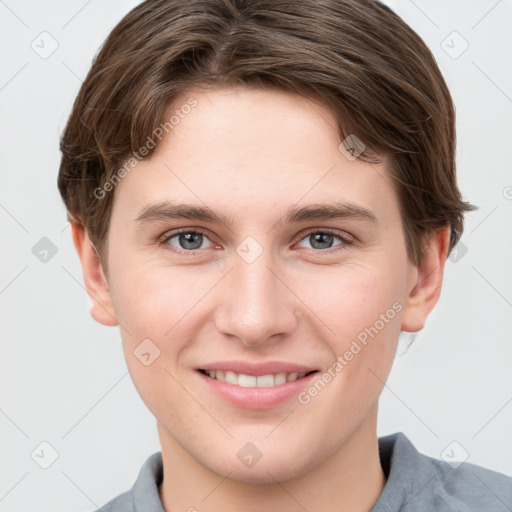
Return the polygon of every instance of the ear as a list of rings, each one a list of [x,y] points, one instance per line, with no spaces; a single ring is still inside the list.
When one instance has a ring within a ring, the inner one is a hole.
[[[99,323],[108,326],[116,326],[118,323],[113,306],[108,283],[102,268],[99,257],[92,243],[86,230],[81,226],[70,221],[73,242],[81,262],[85,286],[92,303],[90,312],[92,317]]]
[[[414,266],[416,271],[410,285],[410,290],[405,302],[402,317],[401,329],[410,332],[417,332],[423,328],[428,316],[438,301],[441,292],[442,286],[445,263],[447,258],[450,238],[450,227],[448,226],[434,232],[425,240],[426,246],[425,257],[419,266]]]

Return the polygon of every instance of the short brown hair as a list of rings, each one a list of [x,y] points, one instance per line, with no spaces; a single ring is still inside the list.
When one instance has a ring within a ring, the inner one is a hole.
[[[60,144],[62,155],[57,185],[67,208],[69,220],[85,227],[107,272],[106,244],[114,193],[98,198],[96,192],[112,179],[131,153],[141,148],[162,121],[167,106],[178,96],[194,88],[239,85],[250,87],[276,87],[320,101],[333,112],[342,141],[351,133],[364,142],[366,149],[360,156],[363,160],[376,162],[375,154],[386,154],[389,158],[389,173],[395,180],[409,260],[419,265],[424,255],[423,236],[447,225],[451,227],[450,252],[463,232],[464,213],[476,207],[462,201],[455,174],[455,113],[450,93],[432,54],[420,37],[390,9],[374,0],[171,0],[147,0],[128,13],[111,32],[97,55],[76,99]]]

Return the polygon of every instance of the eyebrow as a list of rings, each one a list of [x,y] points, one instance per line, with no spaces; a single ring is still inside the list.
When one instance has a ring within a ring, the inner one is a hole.
[[[182,203],[177,203],[168,200],[148,205],[142,208],[134,221],[141,225],[165,220],[184,219],[223,224],[229,226],[233,224],[233,215],[227,216],[208,207]],[[289,207],[283,216],[278,222],[296,223],[313,220],[348,219],[362,220],[377,225],[378,221],[376,215],[371,211],[363,207],[348,202],[337,202],[332,204],[311,204],[300,207],[294,206]]]

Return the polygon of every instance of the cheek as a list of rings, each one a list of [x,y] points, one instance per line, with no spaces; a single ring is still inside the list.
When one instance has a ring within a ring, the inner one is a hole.
[[[300,292],[303,297],[307,297],[305,301],[331,329],[332,338],[340,341],[342,348],[347,340],[354,338],[361,332],[378,322],[377,327],[382,330],[381,314],[385,316],[384,320],[386,325],[399,323],[400,312],[403,299],[403,288],[400,284],[404,277],[396,269],[385,263],[371,265],[354,265],[333,271],[330,276],[317,276],[323,281],[308,280]],[[324,286],[319,286],[318,282],[325,282]]]
[[[337,375],[334,379],[338,384],[333,387],[342,386],[346,392],[351,388],[350,395],[357,399],[377,395],[383,387],[380,379],[385,380],[392,366],[401,325],[401,315],[403,299],[398,281],[401,277],[394,266],[382,264],[369,267],[354,268],[338,274],[337,280],[333,279],[336,285],[329,288],[329,292],[323,294],[316,292],[310,296],[313,311],[318,311],[331,330],[325,332],[325,339],[328,343],[332,356],[331,375]],[[352,389],[353,384],[359,385]],[[370,388],[375,392],[369,392]]]
[[[117,268],[116,285],[111,291],[114,299],[118,319],[125,329],[121,328],[123,352],[134,386],[150,411],[158,418],[165,416],[169,424],[177,425],[182,421],[176,411],[180,410],[187,417],[196,412],[193,408],[188,412],[189,397],[180,385],[183,376],[177,371],[177,361],[190,342],[191,326],[190,321],[199,310],[198,303],[207,290],[188,279],[167,268],[156,268],[136,262],[125,261]]]
[[[196,279],[179,270],[151,265],[135,260],[131,262],[126,259],[121,265],[117,266],[112,278],[116,285],[110,290],[119,321],[128,328],[132,337],[152,337],[162,339],[177,322],[184,317],[199,300],[204,286]]]
[[[121,328],[123,347],[128,366],[136,373],[131,375],[135,380],[142,369],[137,354],[142,350],[141,343],[145,342],[148,347],[159,356],[155,362],[162,368],[175,369],[179,359],[198,335],[198,331],[211,315],[211,302],[208,293],[215,285],[219,278],[216,273],[206,271],[202,272],[147,264],[137,261],[131,263],[125,260],[116,270],[115,285],[111,290],[118,321],[125,329]],[[149,380],[141,381],[146,386],[151,385]],[[159,377],[169,379],[168,374]]]
[[[319,377],[319,382],[315,383],[299,397],[299,402],[310,407],[311,417],[324,418],[325,423],[334,425],[345,424],[356,424],[364,419],[370,410],[377,402],[391,369],[395,355],[397,342],[400,330],[402,305],[400,295],[383,280],[368,274],[366,280],[361,278],[352,282],[346,279],[344,288],[339,290],[336,296],[331,294],[332,302],[324,304],[324,313],[330,321],[329,326],[334,332],[325,335],[324,341],[328,344],[332,359],[330,364]],[[337,404],[326,411],[325,404]]]

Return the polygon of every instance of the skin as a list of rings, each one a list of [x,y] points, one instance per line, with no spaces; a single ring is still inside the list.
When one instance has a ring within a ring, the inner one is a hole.
[[[175,101],[170,111],[194,97],[199,103],[158,145],[153,155],[140,163],[117,185],[108,238],[108,281],[86,231],[73,224],[73,240],[82,264],[85,284],[92,301],[91,314],[97,322],[110,326],[120,325],[125,356],[135,386],[156,420],[163,455],[164,477],[160,492],[165,511],[253,511],[270,510],[322,512],[333,511],[369,511],[387,481],[380,465],[376,430],[378,399],[392,366],[400,329],[412,332],[422,329],[440,294],[449,238],[448,226],[426,238],[427,256],[419,267],[408,261],[397,197],[383,159],[379,165],[348,159],[337,149],[340,141],[331,112],[319,104],[291,93],[235,87],[206,91],[192,91]],[[239,409],[223,401],[206,388],[194,370],[202,363],[224,359],[296,361],[326,370],[347,351],[357,335],[375,323],[396,302],[402,308],[335,377],[306,405],[295,399],[265,410]],[[174,218],[140,226],[134,220],[146,204],[169,199],[207,207],[232,217],[232,225]],[[308,220],[297,223],[278,222],[290,206],[347,201],[373,211],[377,224],[359,219]],[[178,228],[203,228],[206,236],[193,257],[172,250],[188,251],[178,237],[159,245],[158,238]],[[256,239],[264,252],[253,262],[248,264],[235,250],[248,235]],[[160,349],[160,356],[147,367],[132,352],[147,337]],[[319,250],[310,231],[328,227],[355,242],[347,245],[334,236]],[[236,453],[249,441],[263,453],[261,459],[250,468],[241,463]]]

